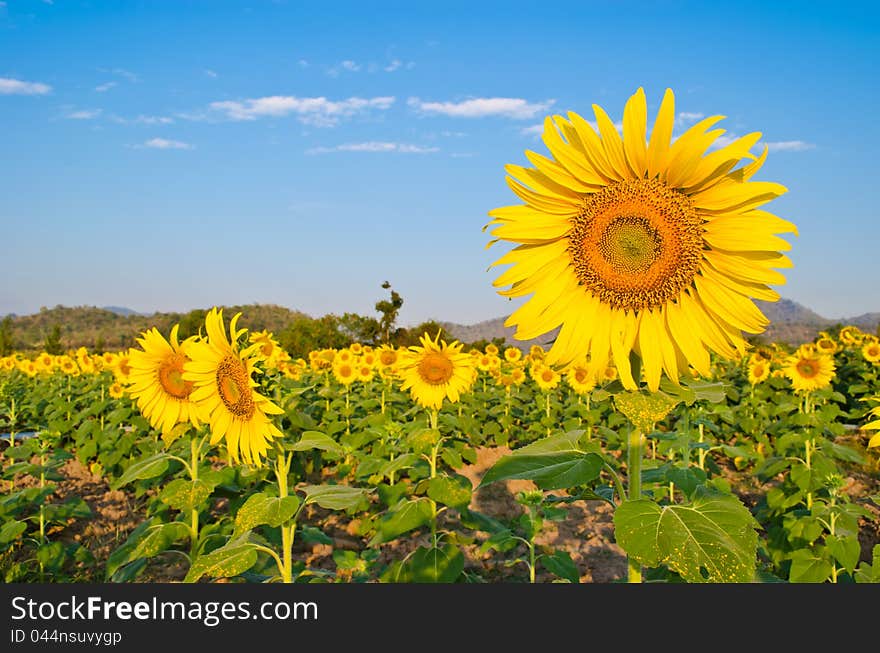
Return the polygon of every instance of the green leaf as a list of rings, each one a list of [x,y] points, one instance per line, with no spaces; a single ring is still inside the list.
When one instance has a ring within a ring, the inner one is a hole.
[[[807,549],[800,549],[791,553],[791,566],[789,574],[789,582],[794,583],[823,583],[831,576],[832,570],[832,564],[828,561],[822,558],[817,557],[814,553]]]
[[[342,455],[344,452],[343,448],[332,438],[325,434],[318,431],[310,430],[304,432],[299,440],[288,448],[293,451],[303,451],[316,449]]]
[[[423,498],[406,501],[393,511],[385,514],[377,523],[377,532],[369,544],[372,546],[393,540],[400,535],[429,523],[433,516],[432,506],[430,500]]]
[[[858,564],[861,551],[860,543],[857,537],[848,537],[834,536],[828,535],[824,541],[829,551],[834,557],[848,572],[852,573]]]
[[[185,479],[176,479],[167,484],[159,495],[159,499],[164,503],[177,510],[193,510],[203,503],[211,494],[213,486],[209,483],[201,479],[193,481]]]
[[[251,530],[256,526],[265,524],[271,527],[279,527],[293,517],[301,503],[300,498],[294,495],[282,498],[268,496],[262,492],[250,496],[247,500],[239,509],[235,516],[234,537]]]
[[[563,452],[582,452],[578,442],[585,432],[584,430],[573,430],[564,433],[544,438],[515,450],[511,455],[556,453]]]
[[[111,484],[111,489],[118,489],[123,486],[134,481],[139,480],[153,478],[160,475],[166,471],[169,463],[169,454],[160,452],[131,464],[119,478]]]
[[[857,583],[880,583],[880,544],[873,546],[872,555],[873,564],[863,561],[859,566],[854,576]]]
[[[524,479],[533,480],[539,488],[546,490],[563,489],[586,484],[598,478],[604,463],[602,457],[594,453],[585,453],[577,451],[528,455],[516,453],[501,458],[485,473],[478,487],[482,487],[493,482],[511,479]]]
[[[57,542],[47,543],[40,546],[36,552],[36,560],[47,570],[52,571],[56,571],[60,569],[64,561],[65,555],[63,543]]]
[[[449,476],[444,475],[430,479],[427,492],[428,497],[439,503],[459,510],[467,507],[470,503],[472,495],[472,485],[469,479],[461,475]]]
[[[215,578],[230,578],[238,575],[248,570],[256,563],[258,556],[254,544],[234,540],[224,546],[215,550],[210,553],[199,556],[192,564],[183,582],[188,583],[194,583],[204,576]]]
[[[642,499],[623,502],[614,513],[615,536],[619,545],[632,557],[645,566],[654,567],[665,564],[678,573],[688,582],[751,582],[755,575],[757,547],[756,521],[746,507],[734,496],[712,492],[698,487],[692,504],[660,506],[649,500]]]
[[[369,490],[364,488],[357,488],[344,485],[307,485],[297,489],[306,493],[305,504],[315,503],[324,508],[332,510],[344,510],[355,508],[364,497]]]
[[[444,547],[419,547],[403,565],[400,581],[404,582],[417,583],[452,583],[456,581],[464,569],[464,556],[457,546],[448,542]]]
[[[571,583],[576,584],[580,582],[580,572],[568,553],[562,550],[557,550],[550,554],[543,554],[539,556],[539,560],[546,570],[559,577],[567,580]]]
[[[108,558],[106,566],[106,578],[109,579],[123,566],[140,559],[148,558],[168,549],[176,542],[190,537],[190,531],[186,524],[179,522],[161,523],[158,518],[154,519],[141,524],[131,533],[125,543],[114,551]]]
[[[2,527],[0,527],[0,544],[5,545],[13,541],[26,530],[27,524],[23,521],[12,520],[4,523]]]

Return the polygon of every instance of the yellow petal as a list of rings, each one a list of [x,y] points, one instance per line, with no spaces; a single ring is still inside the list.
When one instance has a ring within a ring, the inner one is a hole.
[[[599,105],[593,104],[592,107],[595,114],[597,123],[601,136],[603,147],[608,161],[615,172],[618,179],[623,179],[630,178],[633,174],[627,165],[624,150],[623,142],[615,126],[607,114]]]
[[[662,172],[666,167],[668,159],[670,144],[675,119],[674,95],[671,89],[666,90],[652,130],[647,150],[647,158],[648,178],[654,178]]]
[[[509,176],[506,176],[505,179],[509,187],[525,202],[531,206],[547,213],[570,216],[576,215],[580,210],[579,204],[570,200],[558,197],[553,197],[537,193],[527,188]]]
[[[581,151],[563,140],[552,119],[548,116],[545,120],[543,139],[546,146],[557,162],[570,172],[572,176],[586,184],[595,185],[601,185],[606,182],[595,170]]]
[[[780,184],[772,182],[747,182],[743,183],[729,181],[716,184],[705,190],[689,196],[695,207],[703,211],[712,212],[731,212],[735,210],[741,212],[753,209],[787,192],[786,188]]]
[[[712,312],[737,329],[754,334],[762,333],[770,322],[754,304],[750,299],[724,286],[704,271],[694,277],[694,283],[702,301]]]
[[[540,193],[547,195],[577,202],[581,202],[583,198],[582,194],[574,191],[563,185],[556,182],[539,171],[533,169],[511,164],[507,164],[504,168],[510,175]]]
[[[578,193],[593,193],[604,185],[598,182],[594,183],[590,183],[585,180],[577,178],[563,166],[556,162],[533,151],[527,150],[525,153],[530,162],[542,173],[557,183],[570,189]]]
[[[623,116],[624,149],[629,167],[637,178],[643,178],[647,170],[647,109],[645,91],[641,87],[630,97],[625,106]]]
[[[608,159],[603,143],[592,127],[583,117],[573,112],[568,112],[570,123],[558,121],[560,127],[571,143],[578,148],[589,162],[591,166],[605,183],[620,180],[621,178]]]

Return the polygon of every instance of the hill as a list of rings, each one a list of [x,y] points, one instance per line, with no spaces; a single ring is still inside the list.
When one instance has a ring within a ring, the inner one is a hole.
[[[125,308],[126,314],[109,309],[117,307],[100,308],[93,306],[64,307],[60,305],[51,309],[43,308],[38,313],[20,316],[11,316],[12,345],[15,350],[30,351],[41,349],[47,336],[56,325],[60,326],[61,341],[65,349],[75,349],[82,346],[92,349],[122,350],[135,345],[139,334],[153,326],[164,334],[168,334],[174,324],[180,323],[181,336],[196,332],[203,319],[206,311],[199,309],[187,313],[169,312],[144,315]],[[254,304],[224,307],[224,315],[228,318],[241,310],[245,321],[243,325],[254,331],[267,329],[276,334],[302,313],[280,306],[268,304]]]

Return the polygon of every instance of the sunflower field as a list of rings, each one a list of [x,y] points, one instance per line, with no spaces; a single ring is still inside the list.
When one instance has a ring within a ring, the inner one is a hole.
[[[720,116],[706,117],[673,141],[674,94],[667,90],[649,135],[645,94],[640,88],[623,107],[622,134],[602,108],[594,105],[595,123],[574,114],[546,117],[543,138],[551,157],[526,152],[532,167],[509,165],[507,182],[522,204],[489,210],[492,243],[513,244],[493,265],[511,265],[493,282],[503,296],[528,299],[508,317],[520,341],[559,331],[548,347],[472,347],[425,332],[417,346],[354,342],[292,359],[270,331],[250,332],[246,316],[212,308],[195,336],[149,329],[127,351],[16,354],[0,359],[0,417],[3,433],[0,571],[6,582],[463,583],[521,582],[880,583],[880,339],[852,325],[822,333],[801,346],[755,344],[769,322],[751,300],[777,301],[790,245],[777,234],[797,233],[796,226],[762,207],[787,191],[777,183],[752,180],[768,156],[751,154],[761,135],[756,132],[718,145]]]

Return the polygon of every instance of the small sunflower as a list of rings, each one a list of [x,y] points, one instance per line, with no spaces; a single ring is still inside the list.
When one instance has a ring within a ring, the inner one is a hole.
[[[272,439],[283,435],[267,415],[281,414],[283,410],[253,389],[258,385],[252,377],[257,359],[256,348],[259,344],[240,351],[238,341],[247,329],[236,329],[239,313],[230,320],[228,339],[221,310],[214,307],[207,314],[205,320],[206,339],[193,342],[188,350],[191,360],[185,363],[183,378],[194,385],[190,399],[197,404],[205,421],[209,422],[211,433],[211,445],[225,439],[231,461],[237,462],[242,459],[249,464],[260,465]]]
[[[839,331],[839,337],[841,342],[847,345],[857,345],[861,344],[864,334],[856,325],[846,325]]]
[[[647,101],[641,87],[624,106],[622,136],[602,107],[593,105],[598,130],[576,113],[545,118],[543,139],[551,158],[532,152],[525,153],[533,167],[507,166],[507,183],[524,204],[490,210],[493,241],[510,241],[516,246],[492,265],[513,264],[494,281],[500,295],[512,297],[532,296],[505,321],[505,326],[517,326],[515,337],[525,341],[559,329],[546,362],[563,367],[587,357],[596,373],[613,363],[626,389],[637,389],[628,358],[632,350],[639,354],[649,390],[657,391],[662,374],[675,382],[690,363],[705,376],[710,373],[710,350],[729,360],[747,349],[743,333],[762,334],[769,322],[751,300],[778,301],[779,295],[767,286],[786,282],[776,268],[792,267],[790,260],[779,252],[792,247],[775,234],[798,231],[794,225],[759,208],[787,191],[780,183],[750,181],[766,160],[767,147],[759,158],[750,153],[762,136],[757,131],[710,151],[724,129],[709,129],[724,117],[706,117],[672,142],[675,117],[674,94],[667,89],[649,137],[647,131]]]
[[[875,364],[880,362],[880,343],[876,340],[869,340],[862,347],[862,354],[865,360]]]
[[[566,382],[578,395],[585,395],[592,391],[596,384],[595,374],[584,361],[584,363],[572,365],[565,375]]]
[[[515,363],[520,361],[523,357],[522,350],[516,347],[507,347],[504,351],[503,355],[505,360],[509,363]]]
[[[829,386],[834,376],[835,364],[832,358],[828,356],[800,350],[789,358],[783,370],[792,383],[793,389],[797,392],[810,392]]]
[[[125,392],[124,388],[121,383],[115,382],[109,386],[108,391],[110,397],[117,399],[124,397]]]
[[[355,365],[357,382],[366,383],[372,381],[374,377],[374,373],[373,366],[363,361],[363,356]]]
[[[497,356],[499,353],[499,348],[494,344],[491,343],[486,346],[484,350],[486,354],[493,356]]]
[[[462,346],[457,340],[448,344],[441,339],[439,331],[435,339],[431,339],[427,333],[420,338],[421,345],[409,347],[402,355],[399,370],[402,381],[401,390],[409,390],[414,400],[425,408],[440,409],[445,398],[452,403],[457,402],[462,394],[467,391],[472,382],[475,371],[471,356],[462,352]]]
[[[530,370],[531,376],[541,390],[548,391],[557,387],[561,379],[561,375],[550,366],[542,364],[535,364]]]
[[[333,363],[332,371],[335,379],[341,384],[345,386],[351,385],[357,378],[357,370],[353,360],[346,360],[344,361],[337,361]]]
[[[754,357],[749,361],[748,368],[748,380],[751,385],[756,385],[767,379],[770,375],[771,370],[769,361],[761,357]]]
[[[278,368],[280,363],[289,359],[289,355],[283,349],[277,341],[272,333],[266,330],[251,332],[249,338],[249,342],[257,347],[254,354],[259,358],[263,360],[267,368]]]
[[[819,352],[828,355],[832,355],[836,353],[839,348],[837,343],[831,336],[824,332],[821,332],[815,343],[816,349]]]
[[[129,357],[129,394],[153,427],[159,429],[164,437],[168,436],[175,425],[187,422],[199,425],[197,412],[190,399],[194,384],[183,378],[184,364],[189,361],[188,351],[194,339],[190,337],[181,343],[178,339],[178,324],[171,329],[169,341],[154,327],[145,332],[136,340],[142,349],[131,349]]]
[[[389,345],[382,345],[378,351],[378,363],[381,368],[389,368],[394,366],[398,363],[399,354],[396,348]]]

